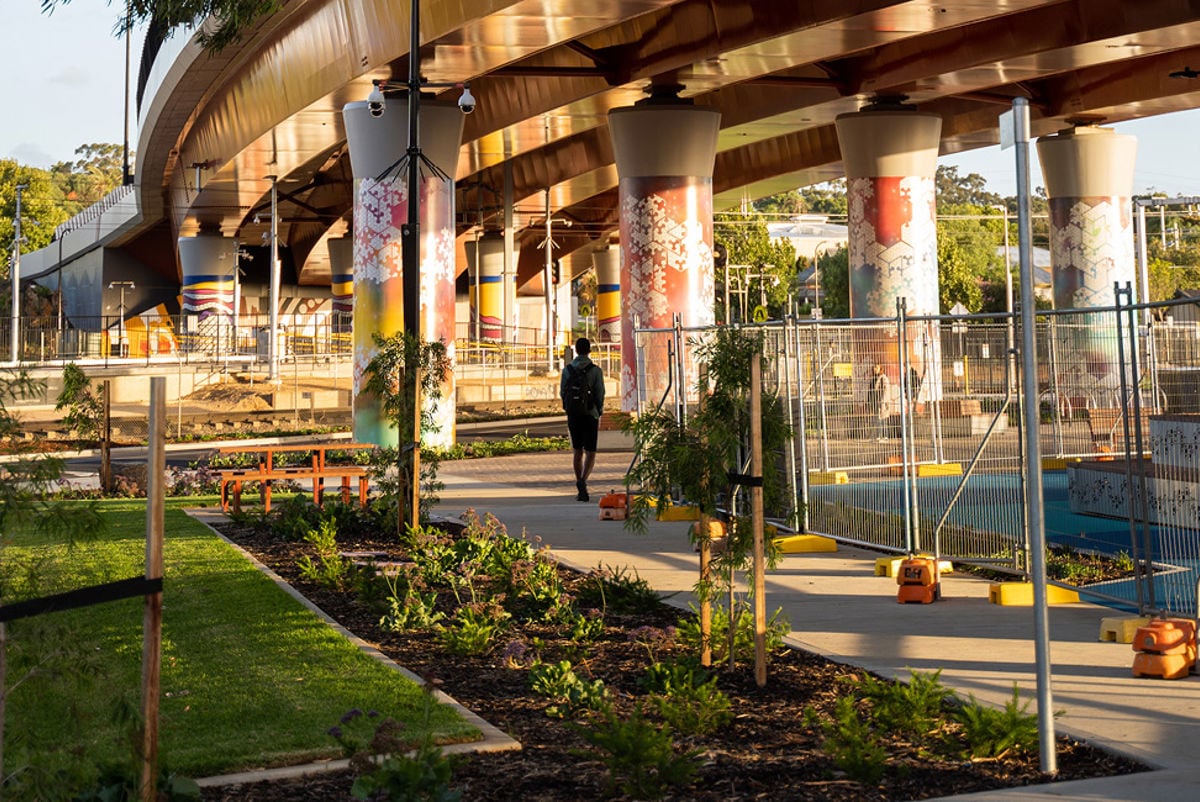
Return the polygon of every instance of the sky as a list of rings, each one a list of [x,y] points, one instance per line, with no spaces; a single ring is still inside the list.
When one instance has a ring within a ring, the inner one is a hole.
[[[110,4],[102,0],[76,0],[57,7],[50,16],[41,12],[41,0],[0,0],[0,75],[5,76],[0,89],[0,156],[45,169],[56,162],[73,160],[75,148],[88,143],[122,143],[124,136],[123,120],[125,73],[125,45],[112,34],[122,4]],[[131,69],[136,70],[142,40],[134,36]],[[135,122],[130,123],[131,148],[136,147]]]
[[[84,143],[121,143],[124,135],[123,122],[125,59],[124,42],[112,36],[120,5],[98,0],[77,0],[58,6],[50,16],[42,13],[40,0],[0,0],[0,74],[6,77],[0,84],[0,156],[44,168],[58,161],[74,160],[74,150]],[[1160,190],[1170,196],[1200,194],[1200,110],[1114,125],[1118,131],[1138,136],[1138,153],[1133,191]],[[1006,196],[1015,194],[1014,152],[992,147],[942,158],[940,164],[957,165],[960,175],[977,173],[986,178],[989,190]],[[1044,184],[1032,147],[1031,186]],[[132,69],[136,72],[142,37],[134,35]],[[136,119],[130,122],[131,147],[136,148]]]

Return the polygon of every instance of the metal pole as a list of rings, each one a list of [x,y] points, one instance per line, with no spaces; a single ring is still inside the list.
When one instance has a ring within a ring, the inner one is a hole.
[[[513,254],[515,247],[515,241],[513,160],[509,158],[510,154],[506,153],[504,165],[503,205],[504,227],[503,280],[503,322],[501,335],[502,349],[506,348],[510,340],[510,328],[513,322],[515,297],[513,286],[515,267],[513,263]],[[512,340],[515,340],[515,330],[512,330]]]
[[[278,245],[278,209],[277,176],[270,174],[271,188],[271,219],[270,223],[271,259],[269,298],[270,310],[269,308],[268,377],[271,382],[278,383],[280,379],[278,369],[278,337],[281,272]]]
[[[791,495],[793,516],[793,524],[799,527],[799,497],[796,468],[796,429],[794,423],[794,403],[792,373],[793,357],[792,340],[795,322],[790,305],[784,320],[783,337],[784,352],[783,357],[783,375],[784,387],[780,397],[786,400],[787,423],[790,433],[787,445],[787,461],[789,468],[789,490]]]
[[[57,350],[61,357],[62,347],[63,317],[62,289],[63,253],[63,243],[67,230],[65,229],[58,234],[58,248],[59,252],[58,256],[56,297],[57,313],[57,327],[59,342]]]
[[[545,191],[545,238],[544,242],[545,252],[543,271],[543,280],[545,291],[545,299],[547,363],[549,372],[553,374],[555,370],[554,318],[552,304],[552,295],[553,291],[552,278],[553,245],[552,234],[551,201],[549,186]]]
[[[802,505],[802,515],[800,521],[800,532],[810,532],[808,464],[807,447],[807,426],[805,404],[805,397],[802,367],[798,356],[801,352],[799,328],[795,328],[795,341],[797,358],[796,369],[796,395],[798,407],[798,428],[800,435],[800,466],[799,470],[800,494],[800,501]]]
[[[417,347],[416,355],[418,362],[421,338],[420,303],[420,269],[419,182],[421,155],[419,139],[420,81],[420,21],[419,0],[412,0],[410,10],[410,54],[407,86],[409,136],[407,154],[407,219],[402,231],[403,328],[407,338]],[[398,420],[401,459],[410,466],[410,499],[409,522],[415,529],[419,524],[420,445],[419,378],[418,364],[406,365],[404,393],[411,406],[408,420]],[[408,459],[403,458],[406,448],[410,451]]]
[[[11,267],[11,309],[12,313],[11,322],[11,360],[14,365],[19,362],[20,272],[20,259],[22,238],[21,231],[22,205],[22,193],[29,185],[22,184],[16,186],[16,203],[14,223],[14,240]]]
[[[481,340],[481,265],[482,258],[481,249],[481,243],[483,231],[482,214],[480,220],[480,229],[475,240],[474,279],[473,283],[475,302],[474,327],[473,333],[475,346],[478,347]]]
[[[1054,713],[1051,693],[1043,496],[1040,443],[1038,438],[1039,414],[1035,332],[1029,173],[1029,107],[1027,98],[1014,98],[1011,119],[1014,129],[1018,217],[1018,242],[1021,283],[1022,353],[1022,409],[1025,422],[1026,450],[1029,480],[1026,484],[1027,525],[1031,544],[1030,569],[1033,584],[1036,673],[1041,771],[1049,775],[1057,772],[1055,742]]]
[[[911,395],[910,366],[907,337],[906,296],[896,298],[898,351],[899,355],[900,417],[901,452],[903,456],[902,468],[903,486],[903,497],[905,513],[905,551],[909,557],[914,556],[918,547],[917,524],[915,520],[916,506],[913,497],[913,488],[915,482],[909,471],[915,476],[916,467],[910,458],[910,444],[912,432],[910,428],[912,403]]]

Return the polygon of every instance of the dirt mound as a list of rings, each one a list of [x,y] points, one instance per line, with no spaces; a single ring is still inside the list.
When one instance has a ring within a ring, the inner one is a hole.
[[[234,382],[223,382],[202,387],[187,396],[185,400],[206,405],[217,411],[255,411],[271,409],[271,404],[262,392],[250,385]]]

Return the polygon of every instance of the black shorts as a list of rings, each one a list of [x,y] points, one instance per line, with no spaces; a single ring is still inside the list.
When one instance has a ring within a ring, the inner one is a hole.
[[[597,447],[599,420],[589,415],[575,415],[567,414],[567,423],[572,447],[577,450],[581,449],[585,451],[595,452]]]

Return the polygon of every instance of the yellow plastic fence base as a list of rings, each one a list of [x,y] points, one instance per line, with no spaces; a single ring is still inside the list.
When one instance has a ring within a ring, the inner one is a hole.
[[[921,477],[948,476],[958,476],[962,475],[962,466],[958,463],[943,463],[939,464],[919,464],[917,467],[917,475]]]
[[[699,508],[692,505],[672,505],[657,513],[656,518],[660,521],[695,521],[699,519]]]
[[[1005,606],[1033,606],[1033,584],[1024,582],[994,582],[989,587],[989,603]],[[1047,589],[1047,603],[1052,604],[1063,604],[1076,603],[1080,601],[1078,592],[1048,584]]]
[[[1122,616],[1108,617],[1101,619],[1099,634],[1099,641],[1126,644],[1132,643],[1136,631],[1139,627],[1144,626],[1150,622],[1150,617]]]
[[[838,485],[849,484],[849,478],[846,472],[837,471],[829,472],[815,471],[809,473],[809,486],[826,485]]]
[[[776,546],[784,554],[810,553],[824,553],[837,551],[837,543],[833,539],[817,535],[807,534],[797,534],[789,536],[778,538],[773,541]]]
[[[1081,460],[1078,458],[1046,457],[1042,459],[1042,470],[1065,470],[1068,466],[1078,464]]]
[[[894,557],[881,557],[876,559],[875,564],[874,575],[893,578],[898,574],[900,563],[908,557],[896,556]],[[953,573],[953,566],[951,560],[939,560],[939,574]],[[932,555],[916,555],[917,557],[925,559],[932,559]]]

